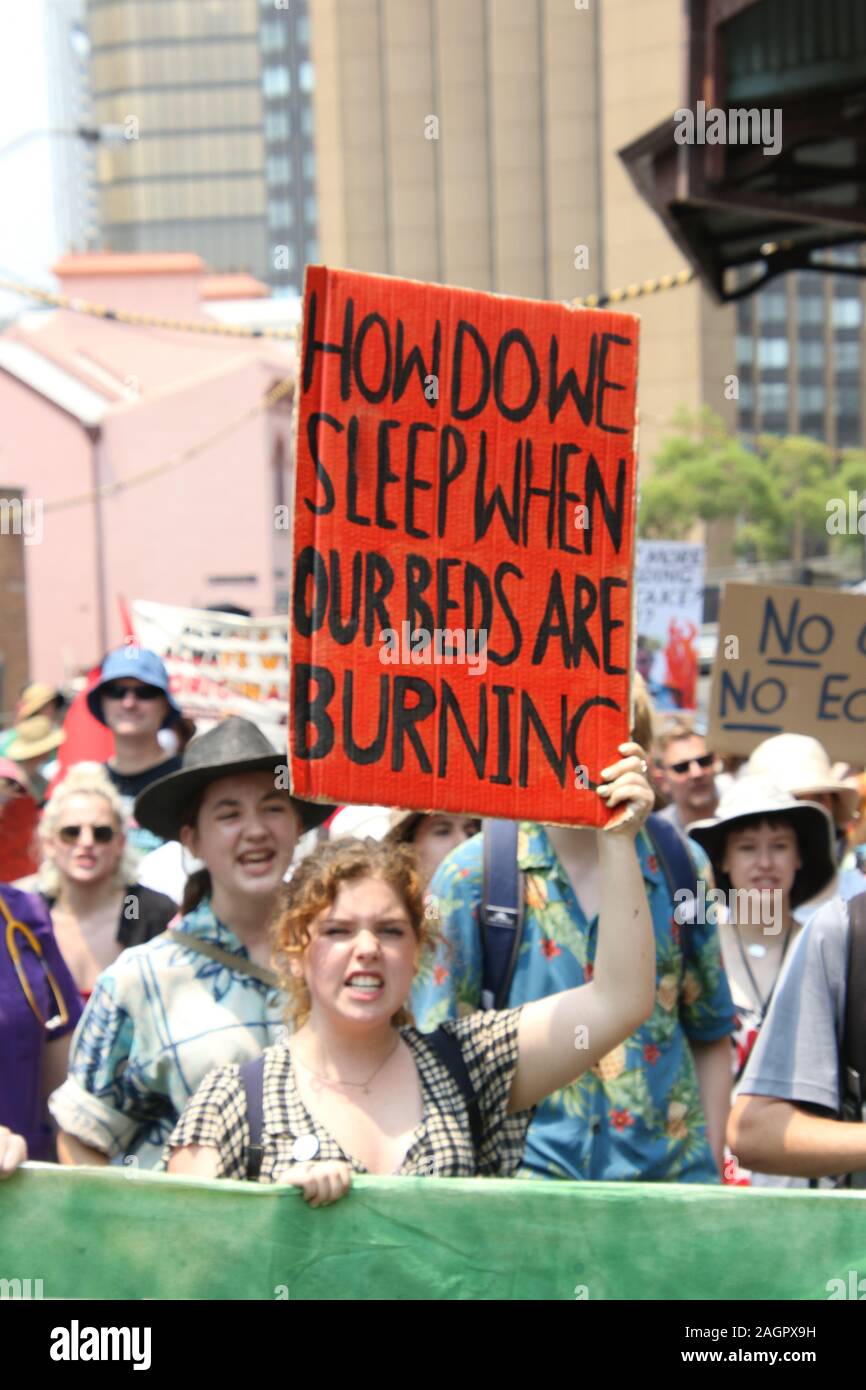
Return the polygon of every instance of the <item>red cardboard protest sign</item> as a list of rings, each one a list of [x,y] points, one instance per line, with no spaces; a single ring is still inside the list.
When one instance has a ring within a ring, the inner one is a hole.
[[[630,728],[629,679],[631,664],[638,319],[631,315],[586,310],[314,266],[307,271],[302,357],[299,366],[290,634],[290,762],[293,791],[314,799],[394,805],[563,823],[603,824],[609,816],[593,788]]]

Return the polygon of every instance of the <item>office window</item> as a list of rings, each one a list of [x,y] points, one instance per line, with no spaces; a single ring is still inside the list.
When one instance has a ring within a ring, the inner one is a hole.
[[[314,122],[313,109],[311,104],[308,103],[303,106],[301,114],[301,130],[305,135],[312,136],[314,132]]]
[[[283,109],[269,109],[265,111],[264,125],[265,139],[270,140],[288,139],[291,134],[291,124],[290,113]]]
[[[267,213],[268,225],[272,228],[287,228],[292,226],[294,221],[294,207],[291,199],[283,197],[269,199]]]
[[[772,434],[783,435],[788,433],[788,420],[786,412],[775,412],[762,414],[762,431]]]
[[[834,366],[841,370],[857,370],[860,366],[863,350],[862,345],[857,339],[851,340],[836,341],[833,346]]]
[[[804,413],[800,412],[798,429],[800,433],[807,436],[821,439],[825,438],[825,425],[823,413]]]
[[[817,295],[803,295],[798,298],[797,315],[800,324],[823,324],[825,313],[823,296]]]
[[[761,324],[776,323],[785,323],[787,318],[787,300],[784,294],[777,291],[773,293],[764,292],[759,294],[758,303],[759,320]]]
[[[316,225],[318,213],[317,208],[317,201],[315,195],[307,195],[304,200],[304,215],[306,222],[312,226]]]
[[[302,161],[302,171],[304,177],[311,180],[315,178],[316,165],[315,156],[312,151],[307,151],[303,154]]]
[[[308,262],[313,263],[317,261],[319,254],[318,242],[316,238],[308,238],[306,244],[306,255]]]
[[[273,155],[266,156],[266,179],[268,183],[286,183],[291,181],[291,162],[289,156],[285,154]]]
[[[753,358],[754,348],[754,341],[750,333],[738,333],[736,336],[736,359],[738,364],[751,363]]]
[[[837,442],[840,447],[859,447],[863,442],[861,421],[859,415],[838,415],[836,421],[836,428]]]
[[[758,345],[758,363],[761,368],[778,369],[787,368],[789,357],[789,347],[788,340],[784,338],[761,338]]]
[[[262,50],[266,52],[272,52],[282,47],[285,42],[286,33],[285,26],[282,20],[277,18],[262,20],[260,33]]]
[[[825,356],[824,343],[822,339],[799,339],[797,349],[799,368],[808,368],[819,369],[824,366]]]
[[[310,29],[309,16],[305,14],[297,16],[296,27],[296,31],[298,42],[308,46],[309,44]]]
[[[761,381],[760,386],[760,401],[762,415],[769,415],[775,412],[782,412],[787,409],[788,395],[788,387],[786,382],[774,383]]]
[[[276,97],[288,95],[291,89],[291,82],[288,68],[284,66],[265,68],[263,74],[263,89],[266,97]]]
[[[862,321],[862,303],[860,298],[834,298],[832,306],[832,323],[835,328],[849,328],[858,327]]]
[[[753,385],[749,382],[745,382],[741,380],[739,384],[739,403],[741,411],[752,411],[754,403],[754,392]]]
[[[798,402],[801,413],[811,413],[823,412],[825,405],[825,390],[823,385],[801,385],[798,392]]]
[[[299,65],[298,72],[299,85],[302,91],[309,93],[313,91],[314,87],[314,71],[312,63],[307,59]]]

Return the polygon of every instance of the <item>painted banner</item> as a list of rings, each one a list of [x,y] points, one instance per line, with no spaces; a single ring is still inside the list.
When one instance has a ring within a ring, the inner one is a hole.
[[[861,763],[866,749],[866,602],[862,596],[823,588],[727,584],[724,591],[719,620],[718,648],[711,693],[710,746],[723,753],[747,754],[766,737],[785,732],[817,737],[833,759]]]
[[[697,643],[702,627],[705,557],[705,546],[686,542],[638,540],[636,548],[637,631],[636,667],[646,682],[656,709],[662,711],[696,709],[699,668]]]
[[[295,472],[294,545],[290,632],[291,774],[295,793],[312,799],[429,808],[515,818],[527,813],[544,822],[602,824],[610,817],[594,792],[599,773],[628,734],[632,628],[638,318],[313,266],[307,270]]]
[[[207,1182],[130,1169],[88,1169],[29,1164],[0,1186],[0,1296],[54,1299],[417,1300],[733,1300],[821,1300],[860,1297],[855,1285],[866,1269],[866,1208],[857,1192],[767,1190],[638,1183],[354,1177],[350,1194],[325,1210],[309,1208],[296,1188],[225,1181]],[[75,1315],[86,1322],[86,1304]]]
[[[186,715],[197,722],[197,732],[203,732],[226,715],[240,715],[256,722],[280,750],[286,743],[288,664],[287,651],[287,621],[285,617],[252,618],[146,601],[133,601],[131,615],[136,642],[161,656],[169,673],[171,690]]]

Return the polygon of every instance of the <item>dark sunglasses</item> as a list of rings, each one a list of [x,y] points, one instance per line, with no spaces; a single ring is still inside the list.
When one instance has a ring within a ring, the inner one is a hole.
[[[95,842],[99,844],[107,844],[112,841],[116,833],[115,828],[109,825],[96,825],[90,827]],[[79,825],[69,825],[60,828],[57,833],[60,839],[66,844],[74,844],[79,841],[83,827]]]
[[[152,701],[165,693],[157,687],[146,685],[137,686],[108,683],[102,689],[102,696],[121,701],[128,693],[132,693],[137,699],[144,701]]]
[[[668,766],[667,770],[677,775],[685,775],[690,769],[692,764],[696,764],[702,771],[710,768],[714,765],[716,756],[714,753],[706,753],[699,757],[683,760],[675,763]]]

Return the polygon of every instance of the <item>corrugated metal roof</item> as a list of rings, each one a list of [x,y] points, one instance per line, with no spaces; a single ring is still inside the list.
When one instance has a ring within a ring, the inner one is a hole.
[[[106,399],[82,383],[75,377],[24,344],[0,338],[0,369],[7,372],[77,419],[85,427],[93,427],[101,423],[110,404]]]
[[[730,20],[723,28],[727,71],[726,102],[796,95],[817,87],[841,87],[862,83],[866,74],[866,6],[862,0],[762,0]]]

